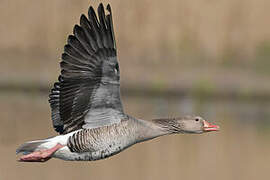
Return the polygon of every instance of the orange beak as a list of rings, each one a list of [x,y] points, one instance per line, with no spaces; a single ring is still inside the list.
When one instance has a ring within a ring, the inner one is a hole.
[[[210,124],[210,123],[204,120],[203,121],[203,130],[206,132],[214,131],[218,131],[219,130],[219,126],[217,125]]]

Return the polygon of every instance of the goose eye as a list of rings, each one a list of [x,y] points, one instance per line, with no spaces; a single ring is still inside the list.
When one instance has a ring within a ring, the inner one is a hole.
[[[199,121],[199,118],[196,118],[195,121]]]

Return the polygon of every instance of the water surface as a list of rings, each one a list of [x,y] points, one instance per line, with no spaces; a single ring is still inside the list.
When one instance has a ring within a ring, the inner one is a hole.
[[[109,179],[124,180],[131,180],[144,179],[149,180],[180,179],[191,180],[195,179],[206,180],[241,180],[264,179],[269,178],[270,146],[270,103],[245,101],[196,99],[187,97],[183,98],[177,98],[155,97],[149,98],[138,96],[124,96],[123,101],[126,112],[136,117],[145,119],[180,116],[186,114],[194,114],[199,115],[221,126],[221,131],[217,133],[211,133],[200,135],[171,135],[133,146],[123,152],[108,159],[92,162],[66,162],[61,160],[53,159],[45,163],[20,163],[16,161],[15,148],[25,141],[56,135],[52,127],[50,117],[50,111],[46,96],[35,94],[5,93],[0,95],[1,120],[0,131],[0,151],[1,155],[0,172],[0,179],[6,180],[19,179],[35,180],[60,179],[70,180],[81,179],[105,180]]]

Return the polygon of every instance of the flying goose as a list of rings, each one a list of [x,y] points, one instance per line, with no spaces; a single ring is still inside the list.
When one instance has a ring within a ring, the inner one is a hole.
[[[97,15],[91,5],[88,12],[88,19],[85,15],[81,15],[80,21],[80,25],[75,25],[72,35],[68,36],[67,43],[64,47],[64,52],[60,63],[61,69],[61,73],[49,96],[49,101],[51,108],[51,114],[54,130],[61,135],[42,140],[30,141],[23,144],[16,150],[16,153],[23,153],[19,160],[25,162],[44,162],[53,157],[65,160],[78,161],[87,161],[103,159],[116,154],[137,143],[152,139],[160,136],[178,133],[194,133],[198,134],[213,131],[217,131],[219,127],[210,123],[198,116],[188,116],[177,118],[156,119],[148,121],[134,118],[124,113],[120,97],[120,76],[116,45],[114,34],[111,8],[109,4],[107,6],[107,14],[105,14],[103,4],[99,4],[97,11]]]

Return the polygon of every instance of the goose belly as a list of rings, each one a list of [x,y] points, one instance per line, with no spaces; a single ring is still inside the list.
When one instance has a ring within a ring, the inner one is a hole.
[[[118,153],[132,145],[136,143],[136,139],[133,132],[119,131],[119,129],[109,130],[107,129],[103,131],[102,129],[96,130],[98,129],[86,129],[88,130],[83,130],[76,133],[68,139],[68,144],[64,147],[55,152],[54,157],[59,158],[64,160],[85,161],[89,161],[103,159],[109,157]]]

